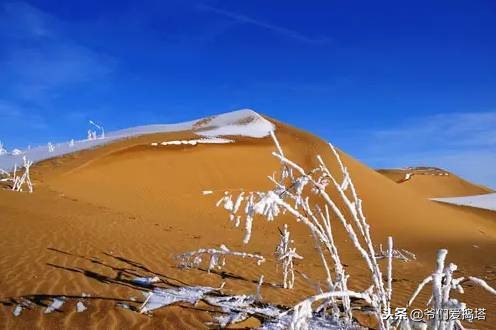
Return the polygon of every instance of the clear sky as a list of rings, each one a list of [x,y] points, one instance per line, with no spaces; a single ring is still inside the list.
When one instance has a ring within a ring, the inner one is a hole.
[[[450,169],[474,181],[496,187],[496,0],[432,1],[258,1],[190,1],[186,0],[168,1],[51,1],[7,2],[0,0],[0,139],[10,148],[85,137],[89,118],[102,123],[109,130],[150,123],[172,123],[246,107],[316,133],[373,167],[395,167],[413,165],[435,165]]]

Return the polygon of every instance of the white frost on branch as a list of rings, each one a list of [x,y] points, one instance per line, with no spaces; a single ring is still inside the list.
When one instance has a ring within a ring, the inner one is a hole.
[[[8,173],[7,171],[0,169],[0,182],[6,182],[11,184],[11,190],[20,192],[24,191],[24,188],[27,187],[27,189],[31,194],[33,191],[33,186],[30,177],[30,168],[33,163],[27,160],[26,156],[23,156],[23,166],[24,172],[22,175],[18,175],[18,170],[16,164],[12,173]]]
[[[261,288],[263,284],[264,279],[264,275],[262,274],[259,279],[259,281],[257,285],[255,298],[257,301],[261,301],[262,300],[261,289]]]
[[[48,144],[48,152],[51,153],[55,151],[55,149],[54,145],[50,142]]]
[[[392,259],[398,259],[404,262],[408,262],[416,260],[416,255],[413,253],[405,249],[393,249],[391,255]],[[383,247],[381,243],[379,246],[379,250],[376,254],[376,259],[381,259],[388,258],[390,250],[383,250]]]
[[[208,269],[208,273],[213,269],[221,269],[225,265],[227,256],[231,256],[245,258],[254,259],[258,265],[265,262],[265,258],[261,255],[253,254],[242,252],[232,251],[225,246],[226,245],[221,245],[219,249],[212,248],[206,249],[202,248],[195,251],[188,252],[181,254],[177,256],[178,262],[180,267],[189,268],[199,268],[201,265],[204,258],[209,258]]]
[[[340,172],[340,177],[336,176],[328,168],[321,157],[317,155],[318,167],[306,170],[285,156],[275,134],[270,132],[276,146],[276,151],[272,153],[281,163],[281,173],[279,181],[274,175],[268,178],[276,185],[273,190],[266,192],[251,192],[244,195],[246,225],[244,242],[247,243],[251,235],[253,219],[255,215],[261,215],[268,221],[272,221],[279,215],[285,213],[294,217],[296,221],[305,224],[314,238],[326,276],[327,285],[329,292],[349,292],[347,282],[348,278],[334,242],[331,225],[331,217],[339,222],[344,228],[349,238],[362,257],[369,269],[372,282],[368,301],[374,310],[381,329],[386,329],[388,321],[383,320],[381,316],[389,305],[389,299],[383,279],[381,270],[375,257],[377,253],[374,248],[368,223],[362,209],[362,202],[358,195],[348,170],[341,160],[340,156],[332,145],[328,145],[339,166]],[[343,307],[342,318],[346,324],[352,324],[352,315],[349,295],[335,295],[330,294],[325,304],[331,306],[334,313],[342,314],[337,307],[339,302]],[[230,220],[240,215],[234,207],[231,194],[227,193],[217,204],[222,205],[230,214]],[[312,192],[321,198],[309,198],[308,192]],[[331,197],[331,190],[339,196],[336,200]]]
[[[244,210],[245,216],[245,235],[243,241],[246,245],[248,243],[251,237],[253,219],[256,214],[266,217],[268,221],[271,221],[281,213],[281,209],[278,201],[280,200],[279,196],[272,191],[267,192],[251,192],[247,194],[241,192],[234,202],[233,195],[229,194],[229,192],[225,192],[224,196],[216,203],[217,207],[221,206],[230,213],[230,220],[235,222],[236,227],[239,226],[241,217],[238,213],[239,211]],[[242,206],[244,202],[244,208]]]
[[[96,128],[100,131],[100,138],[103,139],[105,138],[105,131],[103,125],[96,124],[94,121],[90,120],[89,121],[90,125],[94,126]],[[92,134],[92,139],[97,139],[97,136],[95,131],[93,131]]]
[[[1,140],[0,143],[0,156],[2,155],[6,155],[8,153],[6,149],[5,149],[3,144]]]
[[[282,312],[271,321],[262,325],[262,329],[288,329],[349,328],[354,326],[351,304],[351,299],[359,299],[371,307],[377,320],[379,329],[390,329],[397,320],[382,317],[389,314],[391,308],[393,273],[393,259],[399,259],[404,261],[415,260],[415,254],[403,249],[393,250],[393,239],[389,236],[387,250],[375,250],[370,231],[370,227],[363,212],[362,201],[359,197],[348,169],[333,146],[329,145],[341,172],[337,175],[329,170],[322,157],[317,156],[318,167],[307,170],[285,156],[279,143],[272,131],[272,137],[277,149],[273,154],[281,163],[281,174],[278,180],[274,174],[268,178],[275,186],[272,191],[264,192],[242,192],[236,199],[227,191],[217,204],[229,212],[229,219],[239,225],[240,214],[244,209],[245,225],[245,244],[249,241],[253,227],[254,215],[261,215],[268,221],[273,221],[278,215],[286,213],[305,225],[313,236],[326,276],[327,290],[304,300],[288,311]],[[496,290],[481,279],[473,277],[463,278],[454,278],[453,274],[457,268],[454,264],[444,265],[447,250],[441,250],[438,255],[436,271],[422,282],[410,300],[408,307],[424,286],[429,282],[433,282],[433,291],[430,303],[435,310],[452,309],[463,311],[466,305],[450,297],[450,290],[455,288],[458,292],[463,293],[462,282],[471,281],[494,295]],[[332,224],[340,223],[354,247],[358,251],[368,268],[371,282],[367,289],[353,290],[348,288],[348,277],[334,241]],[[443,321],[438,318],[433,320],[432,329],[462,329],[459,321]],[[377,261],[387,257],[386,282]],[[281,247],[289,240],[289,235],[282,233]],[[309,192],[313,192],[317,197],[309,197]],[[413,323],[408,319],[408,328]],[[285,250],[279,246],[278,251]]]
[[[181,287],[179,288],[174,288],[168,289],[156,288],[152,291],[143,293],[146,299],[139,309],[140,313],[147,313],[162,307],[173,304],[177,302],[187,302],[194,305],[203,298],[206,293],[218,290],[210,287]]]
[[[17,149],[13,149],[11,152],[12,155],[14,156],[18,156],[23,154],[23,152],[19,149],[15,148]]]
[[[315,314],[313,304],[320,301],[324,301],[322,305],[326,305],[329,300],[343,297],[359,299],[363,300],[369,304],[373,305],[373,298],[370,291],[366,292],[356,292],[348,290],[349,291],[331,291],[309,297],[292,307],[292,311],[291,320],[287,329],[296,330],[302,330],[313,329],[310,321],[315,319]],[[353,321],[341,320],[332,320],[331,326],[336,329],[345,329],[357,327],[357,324],[354,324]],[[318,311],[320,308],[316,308]]]
[[[432,294],[427,304],[434,310],[434,317],[430,322],[430,328],[437,330],[451,330],[464,329],[459,320],[446,318],[442,311],[449,310],[460,315],[462,315],[467,305],[455,298],[451,298],[451,290],[455,290],[462,295],[464,291],[462,284],[467,282],[471,282],[481,287],[490,293],[496,296],[496,290],[488,285],[484,280],[473,276],[455,278],[454,275],[458,268],[456,264],[450,263],[445,267],[445,262],[448,251],[445,248],[438,251],[436,262],[436,270],[429,276],[424,279],[419,285],[408,302],[407,308],[411,306],[418,295],[428,283],[432,283]]]
[[[303,259],[303,257],[296,253],[296,248],[289,247],[293,242],[290,238],[290,233],[288,230],[287,225],[285,223],[283,231],[280,232],[280,242],[276,249],[275,254],[278,261],[282,264],[283,272],[283,288],[293,289],[295,280],[294,264],[293,259]]]
[[[90,129],[88,129],[87,134],[87,140],[92,141],[97,139],[97,136],[96,131],[94,131]]]

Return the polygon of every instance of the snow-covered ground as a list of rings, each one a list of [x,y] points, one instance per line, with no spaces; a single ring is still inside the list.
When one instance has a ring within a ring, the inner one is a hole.
[[[72,142],[54,143],[47,142],[47,144],[33,148],[6,153],[0,153],[0,168],[8,171],[13,170],[15,165],[19,166],[23,164],[22,157],[25,156],[34,163],[51,158],[60,156],[74,152],[92,148],[106,144],[117,140],[146,134],[176,132],[181,131],[192,131],[197,135],[207,137],[214,137],[231,135],[236,136],[244,136],[257,138],[261,138],[267,136],[275,129],[274,125],[255,112],[249,109],[244,109],[197,120],[175,124],[151,125],[139,126],[106,133],[104,138],[100,138],[92,140],[86,139]]]
[[[488,194],[478,195],[459,197],[441,198],[432,198],[432,200],[439,202],[457,205],[462,206],[466,206],[496,211],[496,193],[492,193]]]

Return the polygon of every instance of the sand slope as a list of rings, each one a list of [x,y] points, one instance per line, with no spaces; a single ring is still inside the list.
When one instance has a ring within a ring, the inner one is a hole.
[[[484,194],[494,192],[486,187],[469,182],[450,172],[441,169],[429,167],[416,167],[418,168],[396,169],[379,169],[378,172],[395,182],[409,188],[421,195],[429,198],[444,197],[453,197],[473,195]]]
[[[284,216],[272,224],[255,218],[255,230],[249,245],[242,245],[243,230],[232,226],[225,213],[213,205],[225,190],[262,190],[272,188],[266,177],[279,167],[271,154],[274,149],[271,139],[229,136],[235,143],[206,145],[150,146],[155,142],[198,138],[192,131],[141,136],[39,163],[32,168],[37,190],[31,195],[0,191],[1,227],[0,238],[3,243],[0,253],[0,290],[1,294],[0,321],[6,327],[32,328],[33,324],[45,328],[67,328],[95,326],[99,328],[134,328],[157,327],[188,329],[203,327],[211,319],[210,306],[193,307],[183,304],[158,311],[151,318],[116,306],[119,302],[135,306],[142,300],[141,290],[128,280],[134,276],[158,275],[171,285],[203,285],[218,286],[226,280],[226,292],[253,293],[260,273],[264,274],[268,283],[280,283],[280,276],[272,259],[259,268],[244,261],[230,260],[224,273],[207,273],[200,270],[180,270],[175,267],[174,256],[181,252],[224,244],[234,249],[258,252],[270,257],[278,240],[277,225],[289,224],[299,251],[306,259],[297,268],[315,279],[323,279],[312,240],[302,225]],[[419,259],[413,263],[395,265],[396,304],[404,304],[419,280],[433,270],[435,249],[446,247],[450,249],[449,260],[456,262],[464,272],[481,276],[496,286],[496,217],[491,213],[469,212],[430,201],[404,185],[400,185],[342,153],[360,194],[377,243],[384,242],[388,235],[394,235],[396,245],[417,253]],[[307,168],[315,165],[314,154],[321,154],[333,170],[338,168],[325,142],[312,135],[274,121],[277,125],[277,134],[287,155]],[[342,248],[342,257],[352,275],[351,284],[357,289],[364,289],[369,282],[365,266],[357,257],[342,231],[336,227],[337,242]],[[289,304],[314,291],[313,287],[299,276],[295,290],[290,291],[264,286],[262,293],[267,301]],[[477,307],[487,307],[489,315],[496,315],[496,302],[478,289],[468,290],[465,300]],[[44,315],[42,307],[53,295],[63,295],[71,297],[59,313]],[[24,296],[40,303],[18,317],[12,317],[12,309]],[[92,298],[86,300],[89,310],[83,313],[75,313],[75,305],[83,292],[92,294]],[[214,194],[202,196],[203,190],[212,190]],[[488,322],[481,327],[491,328]]]

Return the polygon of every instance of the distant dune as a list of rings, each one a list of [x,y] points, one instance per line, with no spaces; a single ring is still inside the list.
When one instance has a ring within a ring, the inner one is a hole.
[[[287,155],[307,168],[316,165],[315,156],[319,153],[334,171],[338,167],[326,143],[314,135],[249,111],[221,117],[212,117],[182,125],[178,131],[148,132],[114,140],[92,149],[87,149],[42,161],[32,167],[32,178],[36,181],[35,193],[29,195],[0,190],[0,208],[1,212],[0,289],[3,303],[0,307],[0,320],[7,328],[36,326],[50,328],[95,326],[100,328],[157,327],[166,324],[173,328],[202,328],[212,317],[203,309],[172,307],[157,311],[152,318],[116,306],[122,304],[136,305],[135,300],[142,301],[140,290],[129,283],[130,276],[158,274],[171,283],[218,286],[225,280],[225,290],[240,293],[253,293],[260,272],[265,273],[267,283],[280,281],[274,264],[269,262],[259,267],[233,261],[225,273],[209,273],[199,270],[181,271],[175,267],[174,256],[182,252],[221,244],[271,256],[278,239],[277,227],[288,222],[299,252],[307,259],[298,270],[316,279],[323,279],[312,240],[302,225],[285,216],[272,223],[256,220],[252,241],[246,246],[241,243],[243,230],[233,227],[222,210],[215,208],[215,203],[225,191],[267,190],[272,187],[266,177],[278,169],[278,162],[271,154],[275,148],[267,132],[274,129]],[[492,285],[496,285],[496,215],[462,210],[431,201],[424,197],[465,195],[487,191],[452,175],[432,176],[417,173],[409,180],[399,184],[400,172],[385,171],[377,172],[340,151],[358,189],[376,244],[385,243],[386,236],[393,235],[397,246],[415,252],[418,258],[416,262],[395,265],[395,303],[404,304],[419,280],[433,271],[436,248],[449,248],[449,260],[458,264],[463,271],[483,277]],[[59,313],[44,315],[38,306],[15,318],[11,311],[21,297],[30,296],[46,302],[50,295],[73,297]],[[352,275],[351,285],[359,287],[369,282],[363,264],[337,224],[336,234],[343,251],[342,257]],[[294,292],[271,287],[264,288],[263,297],[272,302],[286,304],[296,301],[315,289],[299,275]],[[488,315],[496,315],[496,302],[478,289],[468,291],[464,300],[488,309]],[[82,293],[90,293],[93,298],[86,300],[88,311],[77,314],[74,306]],[[223,136],[216,143],[191,143],[187,141]]]
[[[414,168],[396,169],[379,169],[377,171],[393,181],[404,186],[421,195],[429,198],[446,197],[454,197],[490,193],[494,191],[483,186],[472,183],[452,173],[442,169],[431,167],[412,167]]]

